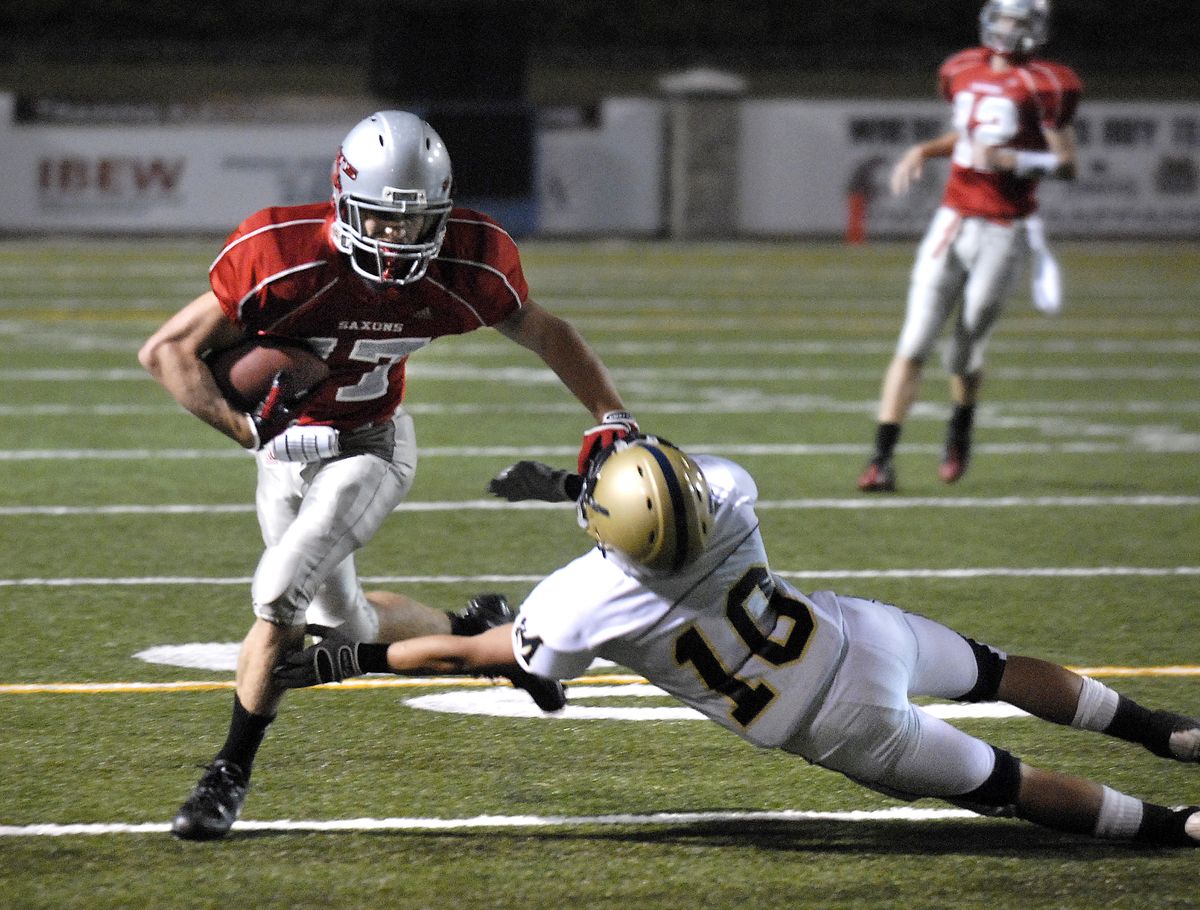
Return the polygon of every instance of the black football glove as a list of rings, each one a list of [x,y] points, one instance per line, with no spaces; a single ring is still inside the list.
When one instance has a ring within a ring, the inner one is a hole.
[[[572,502],[577,500],[582,488],[582,478],[577,474],[552,468],[544,463],[526,460],[518,462],[504,469],[489,482],[487,490],[494,495],[511,502],[534,500],[549,502]]]
[[[616,441],[638,433],[639,427],[636,421],[628,411],[609,411],[603,415],[601,423],[591,428],[584,433],[578,459],[578,474],[586,476],[589,464],[598,453]]]
[[[300,688],[342,681],[364,673],[359,660],[359,648],[361,644],[346,637],[335,629],[319,625],[307,625],[306,630],[309,634],[319,637],[320,641],[300,651],[288,654],[273,668],[272,677],[276,683],[287,688]]]
[[[565,688],[560,681],[532,674],[520,667],[502,674],[516,688],[524,690],[532,699],[538,708],[545,712],[556,712],[561,710],[568,704]]]
[[[290,376],[283,370],[275,375],[271,387],[259,405],[249,416],[257,436],[256,449],[260,449],[272,439],[282,433],[298,420],[300,406],[309,394],[309,389],[295,389]]]

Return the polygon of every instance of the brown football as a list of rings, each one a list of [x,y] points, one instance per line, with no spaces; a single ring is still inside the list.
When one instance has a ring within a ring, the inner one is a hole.
[[[282,371],[288,377],[288,392],[297,392],[312,388],[328,377],[330,371],[326,363],[302,343],[283,339],[267,339],[256,337],[211,355],[205,360],[224,397],[234,406],[246,411],[253,411],[267,394],[276,375]]]

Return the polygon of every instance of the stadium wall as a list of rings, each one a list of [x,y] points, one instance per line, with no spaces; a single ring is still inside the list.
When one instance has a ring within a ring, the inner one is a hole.
[[[257,207],[313,201],[326,197],[332,150],[357,118],[319,123],[92,123],[18,119],[14,97],[0,93],[0,233],[13,234],[50,232],[135,233],[226,232]],[[896,201],[886,193],[887,170],[906,145],[945,130],[946,107],[936,102],[746,99],[737,101],[735,148],[725,185],[713,185],[710,174],[703,189],[728,198],[731,235],[750,238],[846,235],[852,198],[856,200],[867,238],[918,236],[939,197],[945,167],[931,167],[913,195]],[[585,116],[540,115],[537,129],[532,197],[521,200],[458,199],[497,214],[521,233],[552,237],[611,235],[664,236],[670,233],[668,193],[681,184],[668,173],[666,99],[613,97]],[[1072,184],[1045,182],[1041,208],[1052,233],[1058,236],[1184,238],[1200,237],[1200,103],[1086,102],[1079,113],[1080,178]]]

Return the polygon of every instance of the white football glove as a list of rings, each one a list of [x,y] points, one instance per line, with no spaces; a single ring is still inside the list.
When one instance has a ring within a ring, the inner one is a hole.
[[[332,427],[319,425],[293,425],[278,435],[268,440],[263,446],[269,460],[305,463],[337,457],[341,451],[338,430]]]
[[[1028,216],[1026,220],[1026,230],[1032,257],[1030,274],[1031,280],[1031,295],[1034,306],[1039,312],[1049,316],[1057,315],[1062,309],[1063,297],[1061,271],[1055,258],[1052,254],[1047,243],[1042,219],[1037,216]]]

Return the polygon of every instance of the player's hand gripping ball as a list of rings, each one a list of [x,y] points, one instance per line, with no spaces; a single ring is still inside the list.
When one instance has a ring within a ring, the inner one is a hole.
[[[206,362],[223,396],[236,408],[252,414],[267,397],[277,377],[282,373],[286,378],[285,393],[295,400],[310,392],[329,375],[330,371],[326,363],[302,343],[290,340],[257,336],[209,356]]]

